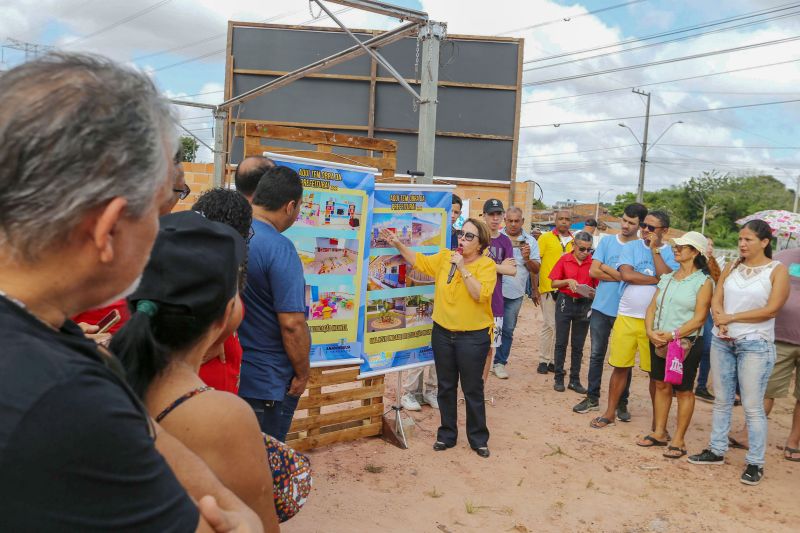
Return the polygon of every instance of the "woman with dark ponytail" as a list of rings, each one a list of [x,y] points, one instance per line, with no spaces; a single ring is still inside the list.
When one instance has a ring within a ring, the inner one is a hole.
[[[130,384],[143,401],[149,413],[168,432],[201,457],[224,484],[260,516],[266,531],[279,531],[274,499],[272,474],[267,461],[264,440],[252,409],[243,400],[232,394],[215,390],[205,385],[197,374],[204,356],[212,347],[222,343],[230,330],[236,328],[241,320],[241,303],[238,295],[240,266],[245,256],[245,241],[232,227],[208,220],[198,213],[188,211],[162,216],[158,235],[139,287],[128,299],[132,313],[131,318],[113,338],[110,347],[123,363]]]
[[[713,290],[713,283],[709,276],[707,262],[704,254],[707,247],[706,237],[697,232],[689,232],[670,241],[679,269],[662,276],[646,313],[645,322],[646,331],[651,343],[651,379],[655,382],[654,415],[655,430],[638,441],[638,445],[644,447],[667,447],[662,456],[676,460],[686,455],[685,435],[691,421],[695,404],[693,388],[703,344],[698,341],[708,314]],[[679,339],[686,352],[683,362],[683,377],[681,383],[673,385],[665,381],[667,344]],[[677,397],[677,421],[675,433],[668,444],[667,420],[672,403],[673,390]]]
[[[775,317],[789,296],[789,279],[787,267],[776,261],[772,261],[771,228],[763,220],[753,220],[744,225],[739,234],[739,259],[724,269],[712,300],[712,310],[715,326],[711,352],[711,366],[715,389],[715,400],[712,418],[712,431],[708,448],[688,459],[693,464],[723,464],[725,453],[730,445],[728,437],[731,427],[731,414],[738,382],[746,418],[749,446],[745,459],[747,465],[740,479],[743,484],[757,485],[764,475],[767,423],[763,402],[767,384],[776,360],[774,328]]]

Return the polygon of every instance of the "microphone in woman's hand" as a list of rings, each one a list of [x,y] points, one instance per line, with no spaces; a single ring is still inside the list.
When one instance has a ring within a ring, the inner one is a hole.
[[[456,265],[454,262],[451,266],[447,281],[448,285],[452,280],[454,276],[456,269]],[[463,249],[460,245],[455,251],[455,252],[461,254],[463,251]]]

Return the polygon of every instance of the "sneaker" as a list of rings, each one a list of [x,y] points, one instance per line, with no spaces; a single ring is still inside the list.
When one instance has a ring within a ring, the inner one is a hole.
[[[555,391],[560,392],[565,392],[566,389],[563,383],[564,382],[555,382],[553,387]]]
[[[400,402],[402,407],[407,410],[412,411],[421,411],[421,406],[415,397],[412,393],[405,393],[401,398]]]
[[[555,373],[555,370],[554,363],[549,363],[547,366],[547,368],[548,372],[553,373]]]
[[[437,395],[436,391],[425,391],[422,396],[424,404],[426,403],[435,409],[439,409]]]
[[[630,422],[631,418],[631,415],[627,408],[627,404],[619,404],[616,410],[616,418],[623,422]]]
[[[585,395],[587,393],[587,389],[584,387],[578,382],[570,382],[568,386],[569,389],[574,391],[579,394]]]
[[[586,397],[579,403],[573,407],[573,412],[582,414],[591,411],[599,411],[599,404],[598,400]]]
[[[492,370],[495,376],[501,379],[508,379],[509,375],[504,365],[499,363],[493,365]]]
[[[708,449],[704,449],[700,454],[689,456],[687,460],[693,464],[697,464],[720,465],[724,465],[724,457],[716,454]]]
[[[697,399],[710,403],[714,403],[715,399],[714,395],[709,392],[706,387],[700,388],[698,387],[695,391],[695,395]]]
[[[542,374],[547,374],[548,372],[548,367],[547,363],[539,363],[538,367],[537,368],[537,373]]]
[[[763,477],[764,473],[763,467],[756,465],[748,464],[740,479],[741,482],[748,485],[758,485]]]

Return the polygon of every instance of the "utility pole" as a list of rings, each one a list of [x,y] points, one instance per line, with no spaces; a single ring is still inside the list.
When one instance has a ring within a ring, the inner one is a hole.
[[[632,92],[647,97],[646,106],[646,113],[644,130],[640,163],[639,178],[637,192],[637,202],[643,203],[644,186],[647,146],[650,112],[650,105],[651,93],[646,92],[633,89]]]
[[[420,91],[417,160],[417,170],[424,173],[418,183],[433,183],[437,109],[438,103],[438,76],[440,44],[446,34],[446,24],[430,21],[420,28],[418,37],[422,42],[420,64],[421,73],[420,78],[421,84]]]
[[[798,211],[798,200],[800,196],[800,174],[798,174],[797,179],[794,202],[793,212],[797,213]]]

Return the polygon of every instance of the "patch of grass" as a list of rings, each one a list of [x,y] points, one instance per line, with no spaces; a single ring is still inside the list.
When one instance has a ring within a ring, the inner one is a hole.
[[[564,502],[559,500],[559,501],[554,502],[553,506],[555,510],[559,511],[559,512],[564,509],[565,504]]]
[[[376,474],[381,473],[384,471],[384,467],[369,463],[365,466],[365,470],[370,473]]]
[[[466,500],[465,503],[465,509],[468,514],[473,514],[477,512],[477,507],[473,505],[472,501]]]
[[[524,478],[521,478],[517,484],[517,487],[521,487],[524,480]]]
[[[552,451],[543,457],[560,456],[565,456],[577,460],[576,458],[563,451],[560,446],[551,444],[549,443],[545,443]]]
[[[518,431],[514,431],[514,435],[519,438],[523,440],[527,440],[529,438],[520,432]]]
[[[586,487],[587,489],[591,489],[595,487],[594,481],[590,479],[587,483]]]
[[[436,487],[434,486],[432,490],[433,491],[426,491],[424,494],[432,498],[439,498],[443,496],[445,494],[442,492],[438,491]]]

